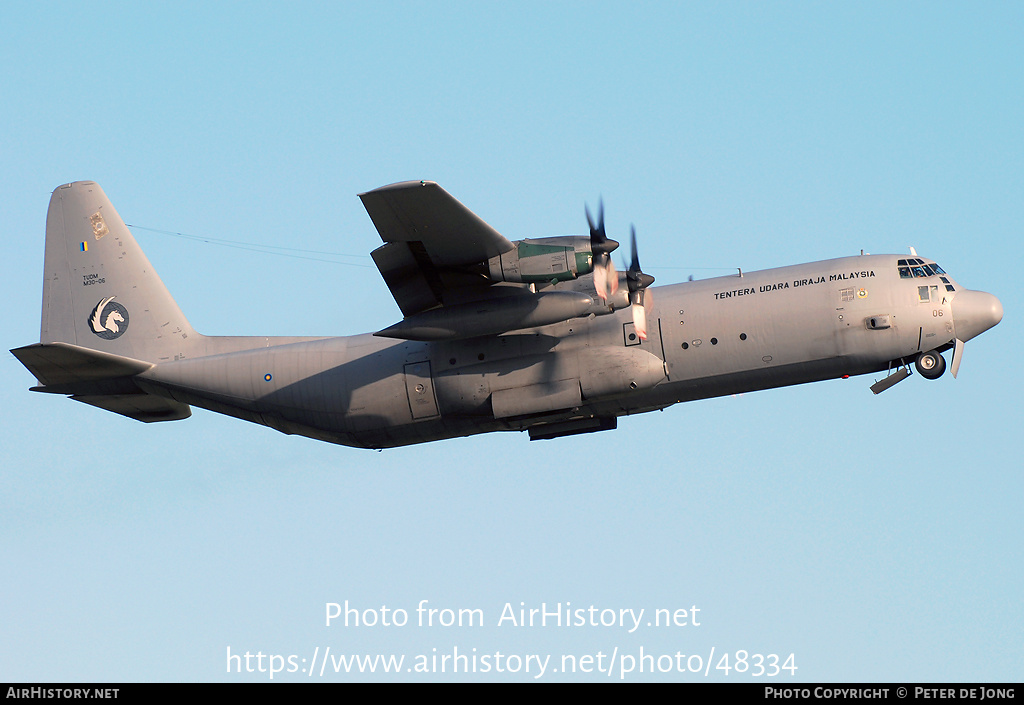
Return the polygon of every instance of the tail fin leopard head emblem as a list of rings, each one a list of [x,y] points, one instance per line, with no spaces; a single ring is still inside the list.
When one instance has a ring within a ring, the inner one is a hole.
[[[127,309],[122,305],[114,301],[114,295],[103,299],[95,306],[90,315],[88,321],[91,331],[100,338],[107,340],[113,340],[124,334],[129,324],[129,315]]]

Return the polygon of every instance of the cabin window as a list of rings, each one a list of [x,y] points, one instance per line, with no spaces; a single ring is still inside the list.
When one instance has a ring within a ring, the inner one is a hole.
[[[919,302],[930,302],[929,290],[929,286],[918,286],[919,296]]]

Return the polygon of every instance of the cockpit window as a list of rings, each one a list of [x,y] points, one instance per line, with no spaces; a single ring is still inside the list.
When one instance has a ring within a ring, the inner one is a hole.
[[[897,265],[898,271],[901,279],[924,278],[945,274],[946,272],[938,265],[934,263],[927,263],[923,260],[918,258],[898,259]],[[944,279],[944,283],[949,287],[949,281]],[[946,290],[953,291],[952,287]]]

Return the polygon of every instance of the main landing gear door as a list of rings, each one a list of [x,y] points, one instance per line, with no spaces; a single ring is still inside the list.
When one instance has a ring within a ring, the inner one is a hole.
[[[404,367],[406,388],[413,419],[422,419],[435,417],[439,415],[431,377],[430,361],[408,363]]]

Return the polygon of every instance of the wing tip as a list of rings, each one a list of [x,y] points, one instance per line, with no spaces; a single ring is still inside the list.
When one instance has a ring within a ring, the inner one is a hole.
[[[425,180],[413,180],[411,181],[398,182],[373,189],[363,193],[358,194],[359,198],[369,195],[392,191],[412,189],[422,187],[439,187],[436,182]]]

